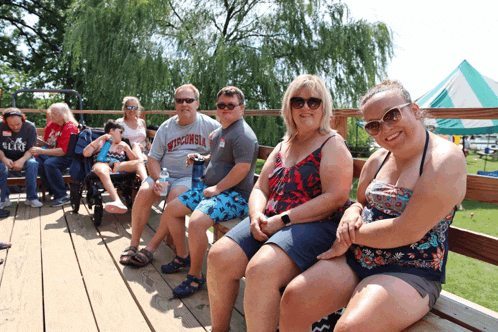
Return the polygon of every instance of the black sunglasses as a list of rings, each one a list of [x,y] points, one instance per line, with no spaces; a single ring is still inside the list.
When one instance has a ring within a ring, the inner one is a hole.
[[[175,98],[175,102],[179,104],[183,104],[185,102],[188,104],[190,104],[195,101],[197,100],[194,98]]]
[[[126,106],[124,107],[128,110],[137,110],[138,108],[138,106]]]
[[[222,110],[226,108],[230,109],[228,110],[233,110],[235,107],[243,105],[243,103],[237,104],[238,105],[232,104],[219,103],[215,106],[218,106],[216,107]]]
[[[391,126],[395,125],[400,122],[402,118],[401,109],[406,106],[410,105],[412,103],[407,103],[393,107],[384,113],[381,120],[375,120],[367,122],[363,127],[364,129],[369,135],[374,136],[378,135],[382,129],[382,123],[385,123]]]
[[[312,97],[313,98],[306,99],[299,97],[294,97],[290,99],[291,107],[295,109],[301,109],[306,104],[307,104],[309,108],[314,110],[319,108],[322,102],[322,100],[321,99]]]

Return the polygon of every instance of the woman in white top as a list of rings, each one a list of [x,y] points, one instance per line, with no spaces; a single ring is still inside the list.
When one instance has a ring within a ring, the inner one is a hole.
[[[145,121],[139,117],[142,107],[138,99],[132,96],[126,96],[123,100],[123,104],[122,109],[124,113],[124,117],[116,120],[124,126],[124,137],[130,140],[133,152],[143,160],[147,160],[147,154],[151,147],[151,144],[147,138]]]

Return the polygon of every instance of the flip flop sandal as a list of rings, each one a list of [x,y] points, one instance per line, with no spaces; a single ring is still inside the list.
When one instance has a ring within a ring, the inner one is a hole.
[[[168,264],[164,265],[161,266],[161,271],[166,274],[170,274],[175,273],[186,267],[190,267],[190,256],[185,257],[187,258],[181,258],[183,257],[176,256],[173,261]]]
[[[12,246],[11,244],[7,244],[4,242],[0,242],[0,250],[7,249],[11,247]]]
[[[128,246],[121,255],[120,258],[120,264],[125,265],[132,265],[131,258],[137,253],[138,249],[137,247],[133,246]],[[128,252],[131,251],[133,252]]]
[[[173,295],[178,298],[184,298],[188,297],[192,295],[196,292],[204,285],[206,281],[205,277],[201,274],[201,278],[195,278],[194,276],[187,274],[187,280],[183,281],[181,285],[177,287],[173,290]],[[192,282],[194,282],[198,284],[198,286],[194,286],[193,287]]]
[[[10,212],[9,210],[1,209],[0,210],[0,217],[2,218],[10,216]]]
[[[139,253],[134,254],[130,260],[130,264],[135,266],[138,267],[143,267],[150,263],[152,261],[153,257],[153,253],[152,253],[144,248],[137,252]]]

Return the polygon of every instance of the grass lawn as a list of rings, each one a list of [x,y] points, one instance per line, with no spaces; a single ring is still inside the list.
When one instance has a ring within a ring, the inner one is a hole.
[[[498,312],[498,266],[482,262],[465,256],[450,252],[447,267],[446,283],[443,285],[443,289],[471,301]],[[498,237],[498,205],[484,203],[468,200],[464,200],[462,204],[464,209],[456,213],[453,225],[465,229]],[[476,175],[478,170],[494,171],[498,169],[498,161],[485,160],[481,159],[475,154],[471,154],[466,158],[468,167],[468,173]],[[356,199],[358,179],[353,179],[353,188],[350,194],[350,199]],[[257,160],[256,173],[260,173],[265,160]],[[473,217],[470,213],[474,213]]]

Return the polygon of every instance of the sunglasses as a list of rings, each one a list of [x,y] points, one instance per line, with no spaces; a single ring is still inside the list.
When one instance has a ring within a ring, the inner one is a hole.
[[[183,104],[185,102],[188,104],[190,104],[197,100],[194,98],[175,98],[175,102],[179,104]]]
[[[222,109],[228,108],[229,110],[233,110],[235,107],[243,105],[243,103],[237,104],[238,105],[234,104],[231,104],[219,103],[215,106],[221,110],[224,110]]]
[[[124,107],[128,110],[137,110],[138,108],[138,106],[126,106]]]
[[[299,97],[294,97],[290,99],[290,101],[291,107],[295,109],[301,109],[306,104],[307,104],[309,108],[314,110],[319,108],[322,102],[322,100],[321,99],[312,97],[313,98],[306,99]]]
[[[382,129],[382,123],[385,123],[391,126],[398,124],[402,120],[401,109],[406,106],[410,105],[412,103],[404,103],[406,104],[399,105],[392,108],[385,112],[381,120],[376,120],[367,122],[363,127],[364,129],[369,135],[374,136],[378,135]]]

